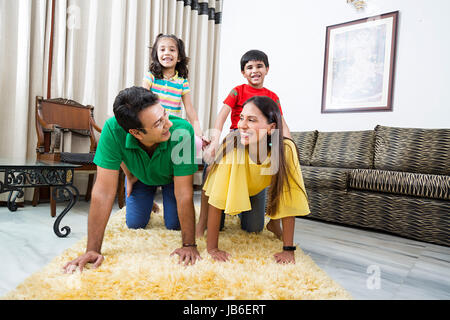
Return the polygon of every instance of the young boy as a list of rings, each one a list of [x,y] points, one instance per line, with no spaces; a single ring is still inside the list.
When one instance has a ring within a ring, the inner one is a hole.
[[[263,52],[259,50],[250,50],[243,55],[240,62],[242,74],[248,83],[234,87],[224,101],[224,104],[219,113],[215,122],[211,135],[211,142],[207,149],[204,156],[207,163],[214,159],[216,150],[219,145],[221,133],[225,122],[231,111],[231,123],[230,130],[235,130],[239,121],[244,102],[254,96],[266,96],[274,100],[280,109],[281,114],[283,115],[278,96],[273,92],[263,87],[265,77],[269,70],[269,64],[267,55]],[[207,217],[208,199],[202,190],[201,209],[199,220],[196,229],[197,238],[203,236],[207,223]],[[281,228],[271,220],[268,229],[280,237],[281,233]],[[291,139],[290,131],[282,115],[283,126],[283,135]],[[207,178],[204,172],[204,181]],[[205,169],[207,174],[208,170]]]

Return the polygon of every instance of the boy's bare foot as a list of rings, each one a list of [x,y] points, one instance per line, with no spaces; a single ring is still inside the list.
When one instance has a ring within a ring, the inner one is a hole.
[[[200,212],[198,221],[196,225],[196,238],[200,238],[204,236],[204,233],[207,228],[208,212],[209,205],[208,202],[208,198],[206,195],[204,190],[202,190],[201,197],[201,201]],[[209,168],[208,166],[207,171]]]
[[[278,220],[272,220],[272,218],[266,226],[267,230],[271,231],[278,239],[282,240],[282,231],[279,218]]]
[[[160,208],[156,202],[153,202],[152,211],[153,212],[157,213],[158,212],[160,211]]]

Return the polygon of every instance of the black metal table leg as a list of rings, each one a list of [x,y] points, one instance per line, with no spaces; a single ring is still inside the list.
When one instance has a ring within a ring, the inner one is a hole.
[[[24,196],[24,189],[45,186],[53,187],[53,197],[57,202],[68,201],[70,202],[63,210],[56,219],[53,226],[55,234],[59,237],[65,237],[70,234],[71,230],[67,225],[61,228],[59,226],[63,218],[74,205],[79,197],[79,193],[76,187],[73,186],[73,177],[74,169],[80,165],[61,163],[28,162],[2,161],[0,158],[0,173],[3,173],[3,179],[0,179],[0,193],[9,192],[7,203],[8,209],[13,212],[17,210],[16,199]]]
[[[16,189],[9,191],[9,193],[7,203],[7,205],[8,209],[12,212],[16,211],[18,207],[15,201],[16,201],[17,198],[22,198],[24,195],[24,193],[22,189]],[[17,191],[17,193],[13,196],[12,196],[15,191]]]
[[[67,185],[65,186],[57,186],[53,188],[53,198],[58,202],[63,202],[68,200],[69,202],[67,206],[63,210],[57,217],[55,222],[53,226],[53,230],[58,237],[65,237],[69,235],[71,231],[70,227],[65,226],[60,229],[59,225],[61,221],[66,214],[75,204],[79,197],[79,191],[75,186],[71,185]]]

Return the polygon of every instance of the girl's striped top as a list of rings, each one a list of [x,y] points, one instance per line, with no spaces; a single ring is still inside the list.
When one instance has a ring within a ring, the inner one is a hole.
[[[187,79],[179,77],[177,71],[173,78],[169,79],[156,79],[152,73],[149,71],[145,74],[144,80],[149,86],[152,92],[158,95],[161,104],[167,111],[170,114],[180,117],[182,116],[181,110],[182,106],[182,96],[190,91],[189,83]]]

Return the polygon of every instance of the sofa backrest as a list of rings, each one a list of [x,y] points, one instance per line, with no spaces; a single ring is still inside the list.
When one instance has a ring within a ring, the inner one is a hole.
[[[373,168],[374,133],[374,130],[368,131],[356,131],[334,132],[319,132],[312,156],[311,161],[311,166],[348,168]]]
[[[450,129],[428,129],[388,127],[379,125],[375,127],[375,146],[374,165],[375,169],[435,174],[441,174],[450,175]]]
[[[296,144],[299,151],[300,157],[300,164],[308,166],[310,165],[311,158],[316,141],[318,132],[316,129],[315,131],[293,132],[291,134],[292,138]]]

